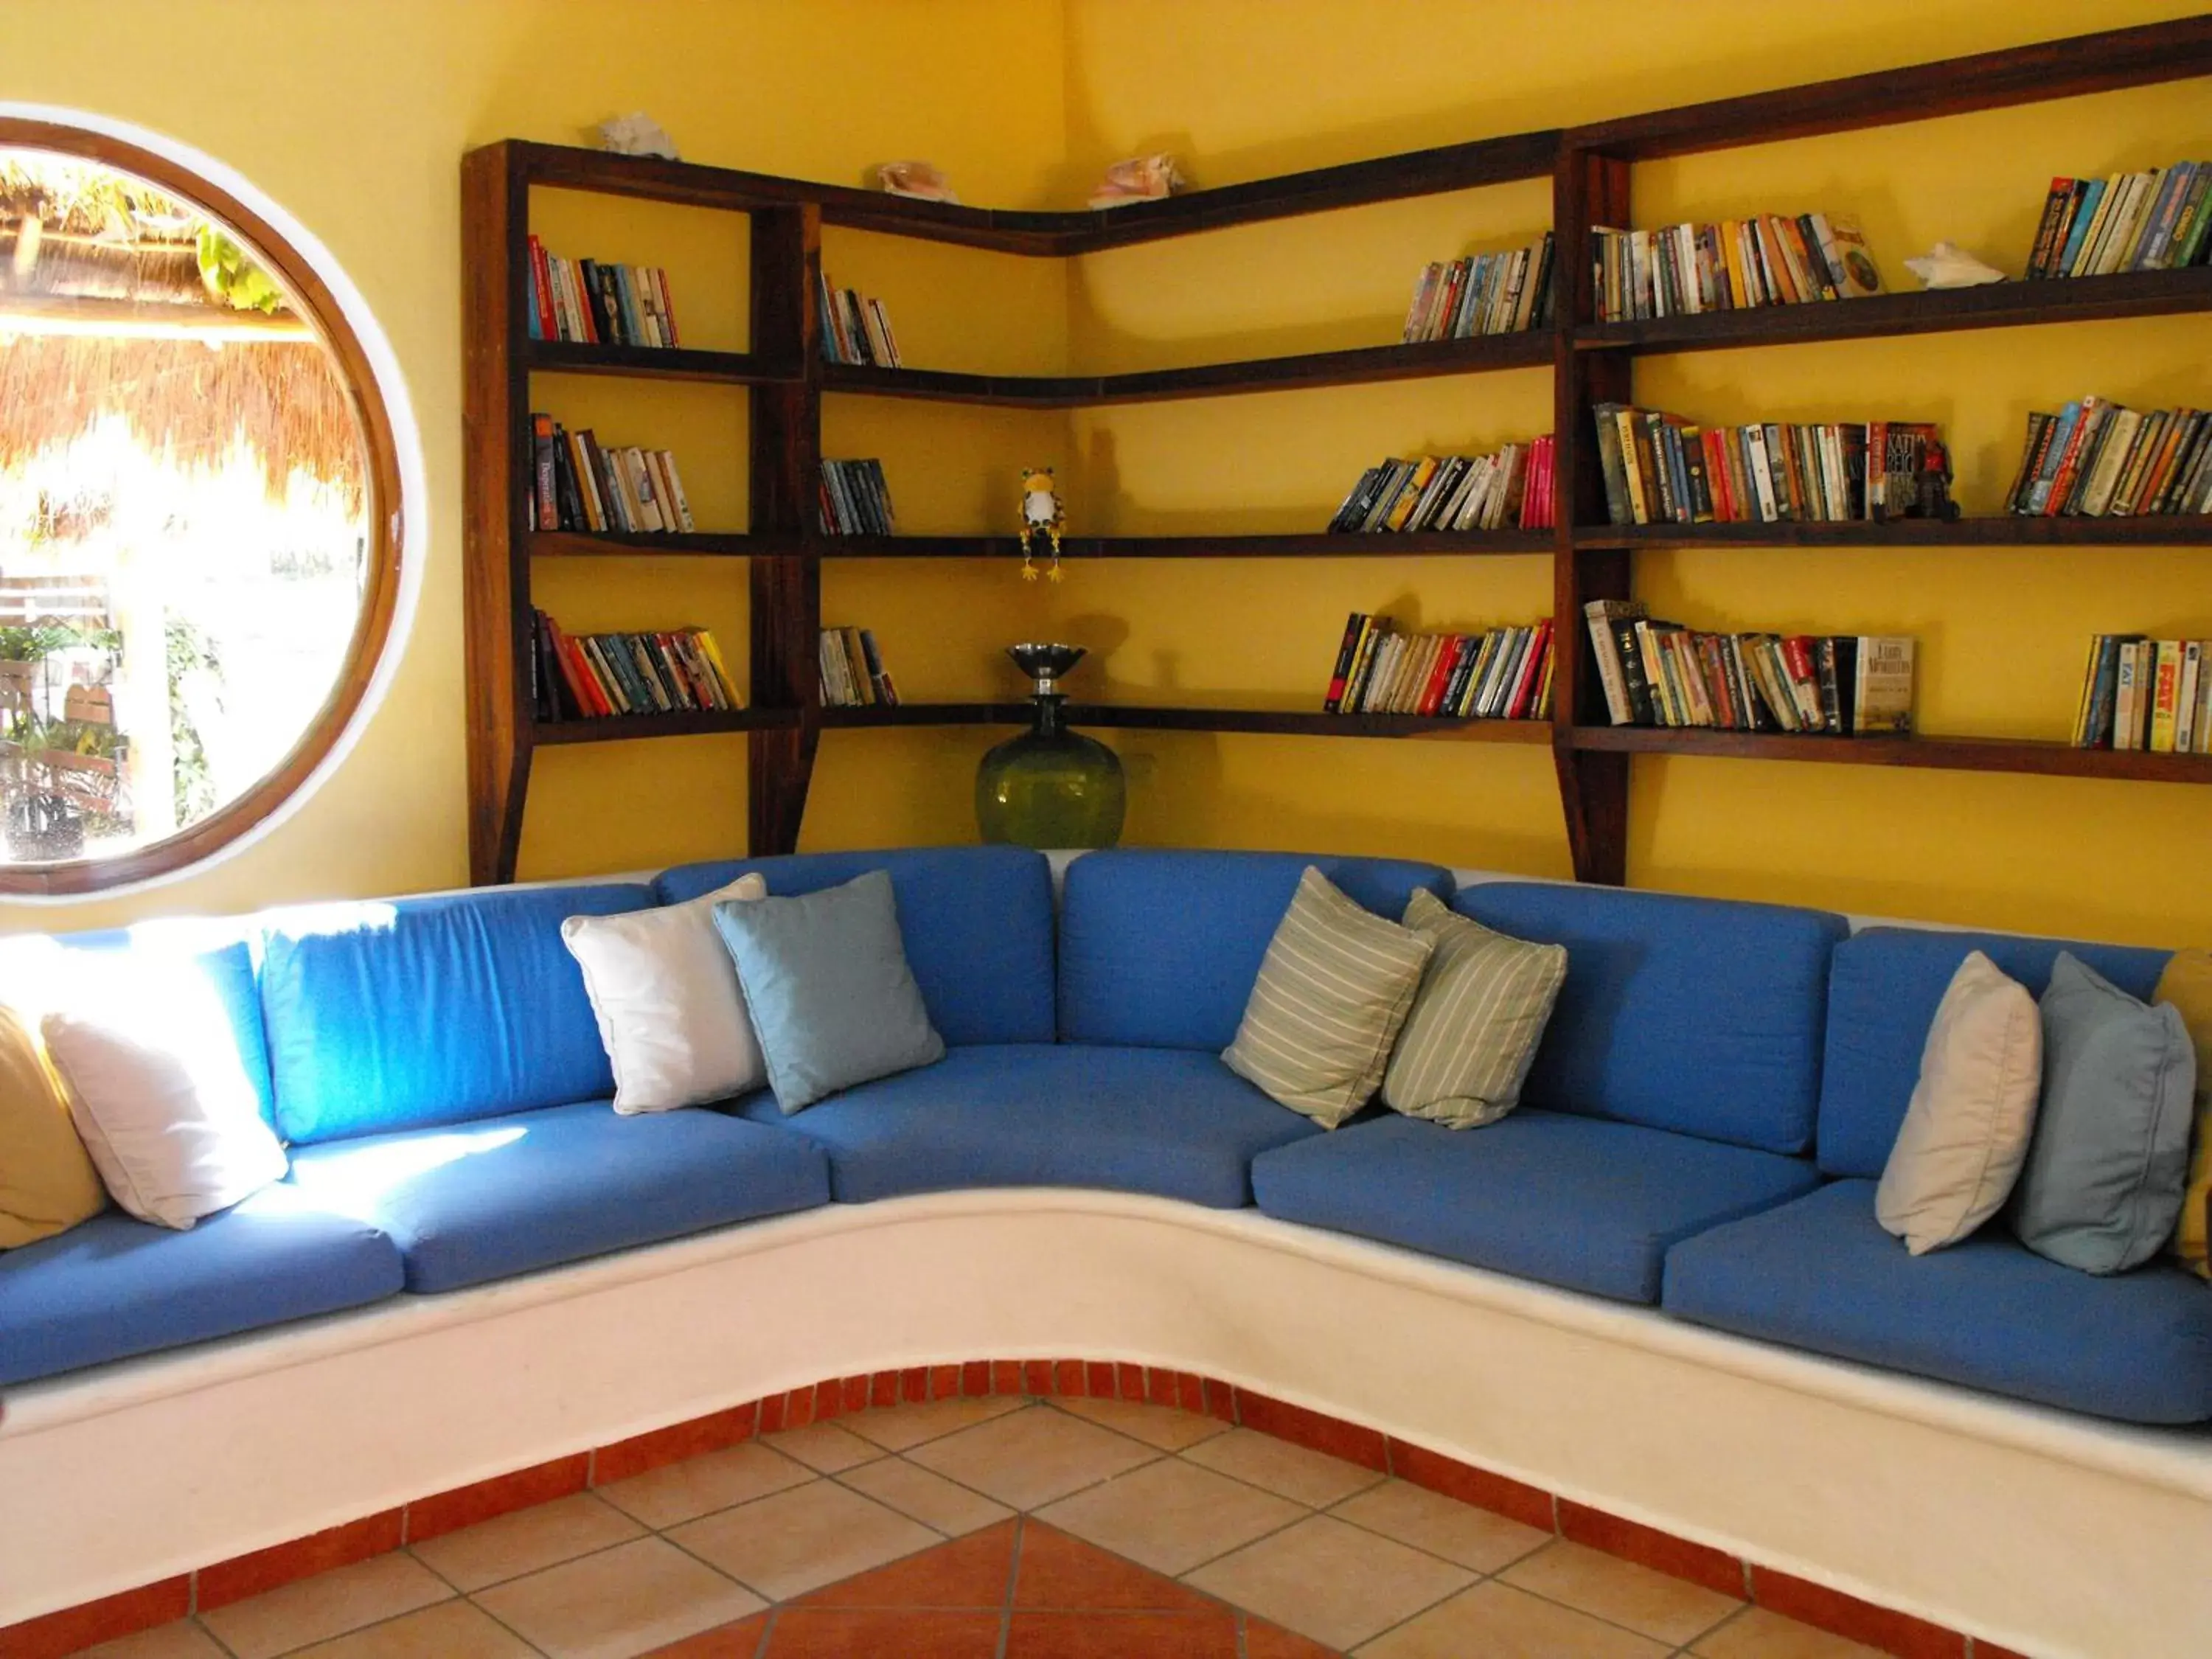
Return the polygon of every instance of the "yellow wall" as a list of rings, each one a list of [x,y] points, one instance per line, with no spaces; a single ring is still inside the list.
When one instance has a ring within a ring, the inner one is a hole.
[[[422,607],[391,697],[340,774],[269,842],[212,872],[133,900],[0,914],[0,926],[87,926],[137,915],[457,884],[465,878],[459,614],[458,156],[505,135],[572,141],[603,114],[647,107],[700,160],[847,182],[893,155],[938,160],[973,203],[1069,206],[1114,156],[1170,148],[1203,185],[2185,13],[2187,3],[1868,0],[1830,9],[1672,0],[1658,28],[1649,0],[1537,5],[1406,0],[1387,9],[1320,0],[653,0],[650,27],[610,28],[604,0],[315,0],[277,9],[216,0],[21,0],[0,11],[12,97],[82,107],[166,131],[237,166],[328,244],[390,332],[424,429],[433,530]],[[2170,943],[2212,934],[2212,802],[2190,787],[1677,760],[1638,760],[1630,876],[1639,884]],[[890,303],[910,362],[951,368],[1110,370],[1390,339],[1422,261],[1527,239],[1548,222],[1547,191],[1528,184],[1221,233],[1054,264],[832,232],[828,269]],[[1309,706],[1348,610],[1382,610],[1420,628],[1527,619],[1549,608],[1544,560],[1091,563],[1057,589],[1022,585],[1003,563],[840,562],[825,577],[825,620],[874,628],[910,700],[1014,692],[1000,644],[1051,633],[1092,645],[1079,695]],[[833,398],[824,417],[827,453],[884,456],[908,530],[1004,528],[1020,465],[1060,465],[1079,531],[1137,533],[1305,528],[1321,521],[1362,467],[1388,453],[1523,437],[1549,424],[1548,375],[1522,373],[1044,416]],[[1918,633],[1927,727],[2054,736],[2071,712],[2081,635],[2100,629],[2212,634],[2201,553],[1698,551],[1644,560],[1642,591],[1686,622]],[[1859,213],[1893,285],[1908,285],[1901,259],[1942,234],[2016,264],[2050,175],[2212,154],[2201,82],[1639,168],[1639,218],[1814,206]],[[1128,733],[1133,840],[1395,851],[1547,874],[1567,871],[1550,761],[1540,748]],[[2201,404],[2210,324],[2165,320],[1657,360],[1640,371],[1638,395],[1700,417],[1929,416],[1954,433],[1970,509],[2004,485],[2025,412],[2081,393]],[[743,839],[742,738],[592,745],[542,755],[524,840],[525,875],[578,873],[727,852]],[[826,738],[804,836],[810,847],[966,839],[972,764],[993,732],[837,732]],[[743,245],[727,219],[543,194],[532,215],[557,249],[668,264],[691,337],[740,343]],[[743,404],[737,393],[545,378],[538,402],[609,437],[675,447],[698,506],[741,523]],[[743,567],[647,559],[543,569],[540,593],[573,628],[701,621],[742,650]]]

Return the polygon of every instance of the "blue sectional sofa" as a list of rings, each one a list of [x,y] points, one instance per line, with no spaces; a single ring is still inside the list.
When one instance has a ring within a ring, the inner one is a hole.
[[[1928,1022],[1954,967],[1974,947],[2039,991],[2060,947],[2141,994],[2164,963],[2155,952],[1887,927],[1859,933],[1822,912],[1514,881],[1455,888],[1449,871],[1417,862],[1264,854],[1120,850],[1076,859],[1056,903],[1047,860],[1018,848],[970,848],[797,856],[682,866],[654,881],[467,893],[268,915],[177,966],[216,980],[293,1167],[288,1180],[185,1233],[107,1215],[54,1239],[0,1255],[0,1386],[409,1295],[433,1295],[769,1216],[951,1189],[1017,1186],[1102,1187],[1323,1228],[1756,1338],[2101,1417],[2154,1425],[2212,1420],[2212,1288],[2164,1262],[2112,1279],[2091,1279],[2027,1253],[1997,1223],[1965,1247],[1914,1260],[1874,1224],[1872,1191],[1910,1095]],[[766,1092],[710,1109],[617,1118],[607,1061],[560,922],[689,899],[757,870],[773,893],[801,894],[879,867],[890,874],[913,972],[948,1052],[940,1063],[848,1091],[787,1119]],[[1309,862],[1370,909],[1395,917],[1417,887],[1497,929],[1568,946],[1570,974],[1519,1110],[1496,1126],[1459,1133],[1373,1109],[1333,1133],[1275,1104],[1221,1064],[1276,924]]]

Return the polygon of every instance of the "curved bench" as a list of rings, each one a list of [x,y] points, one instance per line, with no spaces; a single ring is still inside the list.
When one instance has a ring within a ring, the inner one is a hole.
[[[1901,1617],[2041,1652],[2160,1652],[2212,1612],[2199,1572],[2212,1533],[2212,1441],[2190,1425],[2212,1417],[2212,1293],[2172,1267],[2099,1281],[2041,1261],[1999,1236],[1911,1263],[1863,1216],[1949,967],[1977,944],[2038,988],[2057,944],[1848,926],[1825,913],[1527,883],[1460,884],[1437,866],[1316,859],[1355,899],[1394,915],[1418,884],[1498,928],[1568,945],[1571,976],[1517,1114],[1464,1134],[1377,1113],[1329,1135],[1261,1097],[1218,1064],[1304,857],[1121,851],[1076,860],[1058,914],[1044,860],[1012,848],[941,848],[695,866],[642,883],[492,891],[259,917],[179,958],[216,981],[295,1163],[284,1186],[183,1235],[112,1217],[1,1258],[0,1521],[0,1652],[9,1623],[152,1584],[168,1597],[239,1583],[233,1559],[339,1528],[279,1559],[322,1563],[492,1499],[439,1498],[458,1484],[524,1495],[739,1430],[748,1402],[875,1398],[880,1372],[973,1381],[972,1361],[1054,1362],[1011,1375],[1042,1389],[1111,1364],[1215,1382],[1266,1421],[1709,1582],[1864,1599]],[[717,1109],[616,1120],[597,1031],[557,933],[563,915],[693,897],[756,867],[787,894],[890,870],[911,961],[948,1058],[783,1117],[765,1094]],[[2160,953],[2075,946],[2123,986],[2148,990]],[[304,1261],[311,1235],[344,1273]]]

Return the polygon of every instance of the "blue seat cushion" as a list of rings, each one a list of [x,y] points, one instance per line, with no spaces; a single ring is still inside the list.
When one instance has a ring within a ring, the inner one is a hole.
[[[0,1254],[0,1386],[373,1303],[400,1291],[404,1267],[394,1243],[368,1223],[319,1206],[296,1188],[279,1182],[184,1231],[171,1231],[111,1211],[53,1237]]]
[[[621,1117],[603,1100],[494,1117],[444,1129],[376,1136],[307,1149],[295,1155],[292,1179],[325,1206],[365,1217],[392,1238],[405,1262],[407,1289],[422,1292],[444,1291],[747,1219],[819,1206],[830,1199],[823,1155],[804,1138],[698,1108]]]
[[[1054,1039],[1054,909],[1049,865],[1041,854],[1010,845],[814,854],[697,864],[672,868],[658,878],[657,889],[665,904],[687,901],[756,871],[763,876],[770,896],[794,896],[842,884],[866,872],[882,869],[890,876],[905,952],[934,1027],[948,1044],[1042,1042]]]
[[[1814,1187],[1818,1178],[1810,1162],[1595,1118],[1523,1109],[1495,1124],[1465,1131],[1390,1114],[1261,1156],[1253,1169],[1257,1205],[1266,1214],[1622,1301],[1656,1303],[1668,1246],[1705,1228],[1784,1202]]]
[[[559,935],[567,916],[620,914],[652,906],[652,889],[621,884],[484,891],[320,908],[272,918],[261,981],[280,1135],[295,1145],[452,1123],[611,1094],[613,1078],[580,971]]]
[[[1885,927],[1866,929],[1834,951],[1818,1133],[1818,1160],[1824,1173],[1835,1176],[1880,1178],[1901,1125],[1918,1074],[1929,1027],[1942,996],[1966,954],[1978,949],[2039,1000],[2060,951],[2069,951],[2114,985],[2140,1000],[2149,1001],[2169,954],[2160,951],[1983,933]]]
[[[2165,1261],[2122,1275],[2094,1277],[2035,1255],[1996,1224],[1955,1245],[1915,1258],[1876,1222],[1874,1181],[1845,1179],[1787,1205],[1706,1232],[1676,1245],[1668,1257],[1663,1305],[1670,1314],[1721,1329],[2098,1416],[2148,1424],[2186,1424],[2212,1419],[2212,1291],[2185,1269]]]
[[[1310,864],[1362,906],[1395,922],[1417,887],[1446,898],[1452,886],[1449,872],[1438,866],[1386,859],[1211,850],[1115,849],[1088,854],[1069,865],[1062,888],[1058,1029],[1063,1042],[1188,1048],[1218,1053],[1232,1042],[1271,941]]]
[[[1522,939],[1566,946],[1568,975],[1522,1095],[1525,1103],[1550,1110],[1588,1114],[1785,1154],[1806,1153],[1814,1141],[1830,955],[1849,930],[1844,919],[1829,912],[1568,884],[1490,883],[1460,890],[1453,907],[1491,928]]]
[[[737,1109],[761,1123],[785,1122],[828,1151],[836,1199],[856,1203],[915,1193],[982,1187],[1073,1186],[1150,1194],[1225,1209],[1249,1203],[1249,1165],[1256,1153],[1321,1133],[1310,1121],[1275,1103],[1232,1073],[1213,1054],[1158,1049],[1042,1045],[996,1045],[954,1048],[938,1064],[855,1087],[784,1120],[768,1095],[751,1097]]]

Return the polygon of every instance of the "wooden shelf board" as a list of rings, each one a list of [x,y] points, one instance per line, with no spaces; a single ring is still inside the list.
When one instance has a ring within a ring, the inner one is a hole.
[[[775,363],[751,354],[701,350],[682,348],[650,348],[532,340],[523,353],[526,366],[533,373],[554,373],[742,384],[787,384],[803,378],[788,365]]]
[[[1549,130],[1478,140],[1273,177],[1106,210],[1009,210],[921,201],[872,191],[648,157],[616,155],[585,148],[508,141],[510,161],[527,184],[588,190],[738,211],[817,203],[824,224],[1033,256],[1065,256],[1289,216],[1551,175],[1559,134]]]
[[[1550,329],[1532,329],[1515,333],[1413,343],[1396,343],[1104,376],[993,376],[916,368],[886,368],[839,363],[823,364],[822,382],[824,392],[1042,409],[1057,409],[1328,386],[1552,366],[1556,336]]]
[[[1551,530],[1359,534],[1332,533],[1064,538],[1062,549],[1065,559],[1290,557],[1527,556],[1549,555],[1554,543]],[[825,557],[907,557],[1019,558],[1019,543],[1012,536],[840,536],[810,538],[806,551]]]
[[[1064,708],[1064,719],[1072,726],[1083,726],[1373,738],[1420,738],[1548,744],[1553,727],[1547,720],[1462,720],[1398,714],[1337,714],[1314,711],[1071,703]],[[825,727],[863,728],[912,726],[977,724],[1023,725],[1031,718],[1027,702],[1003,702],[909,704],[890,708],[825,708],[821,714]]]
[[[1581,750],[2029,774],[2173,782],[2212,783],[2212,757],[2081,749],[2048,740],[1963,737],[1862,738],[1767,734],[1685,728],[1584,726],[1571,729],[1571,746]]]
[[[1884,521],[1803,522],[1583,526],[1573,532],[1577,551],[1718,545],[1770,547],[1967,547],[2130,545],[2184,546],[2212,544],[2212,515],[2106,517],[1993,516],[1946,521],[1923,519]]]
[[[1643,320],[1586,325],[1573,331],[1577,351],[1621,351],[1634,354],[1681,353],[1712,349],[2184,313],[2212,309],[2212,267],[2121,273],[2087,277],[2007,282],[1967,289],[1879,295],[1856,299],[1761,307]]]
[[[539,532],[529,537],[528,550],[532,557],[562,556],[658,556],[738,557],[768,556],[789,550],[792,539],[736,533],[628,534],[568,531]]]
[[[751,708],[731,711],[688,711],[661,714],[608,716],[559,721],[536,720],[531,727],[531,740],[539,745],[588,743],[796,727],[801,717],[796,709]]]
[[[1564,137],[1568,145],[1635,161],[1851,131],[2212,74],[2212,15],[2200,15],[2058,40],[1632,116],[1570,130]]]

